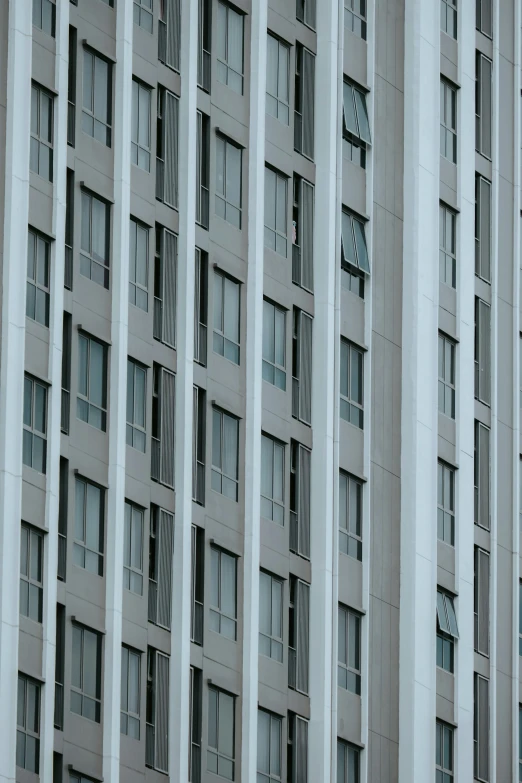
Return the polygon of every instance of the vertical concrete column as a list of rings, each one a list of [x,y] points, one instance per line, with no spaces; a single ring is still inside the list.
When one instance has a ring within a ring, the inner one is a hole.
[[[252,4],[251,31],[248,174],[248,233],[246,371],[245,460],[245,507],[243,577],[244,582],[243,601],[242,722],[241,780],[246,781],[256,780],[257,758],[258,662],[259,611],[260,511],[262,376],[262,345],[264,237],[265,113],[266,82],[267,16],[267,0],[259,0]]]
[[[193,0],[183,0],[181,6],[181,94],[179,106],[179,231],[178,254],[177,362],[175,428],[175,515],[172,593],[172,615],[169,726],[169,770],[172,781],[186,782],[189,778],[188,762],[189,722],[191,558],[193,376],[194,336],[195,225],[196,182],[197,64],[198,3]]]
[[[16,749],[17,675],[19,622],[19,593],[12,587],[19,584],[19,564],[22,476],[22,441],[26,271],[29,188],[30,101],[32,53],[32,19],[29,3],[8,2],[7,63],[7,84],[4,235],[2,251],[2,290],[0,388],[1,401],[0,410],[0,739],[0,781],[15,781]]]
[[[42,675],[46,686],[42,689],[40,758],[40,775],[42,780],[52,780],[53,769],[56,632],[59,482],[61,435],[61,378],[64,288],[66,194],[67,148],[69,3],[58,3],[56,9],[56,44],[55,89],[57,93],[54,103],[54,144],[53,231],[55,238],[52,249],[50,313],[49,323],[50,339],[48,376],[50,383],[48,407],[47,466],[46,505],[45,514],[48,531],[44,546],[43,638]]]
[[[454,762],[457,778],[470,781],[473,774],[473,680],[474,658],[474,526],[474,415],[475,263],[475,145],[469,141],[475,138],[475,8],[464,4],[458,14],[458,76],[460,85],[457,121],[458,127],[457,204],[460,210],[457,221],[457,273],[456,290],[458,339],[456,377],[456,459],[458,466],[455,503],[456,518],[455,539],[455,584],[458,597],[456,605],[460,637],[456,646],[454,719],[458,726],[458,731]]]
[[[401,464],[400,641],[399,690],[399,780],[403,783],[435,780],[436,648],[434,641],[437,553],[436,511],[437,507],[436,478],[438,423],[437,385],[439,260],[438,256],[440,44],[440,8],[437,4],[405,0],[405,46],[404,71],[407,75],[404,98],[404,188],[402,366]]]
[[[129,241],[131,152],[132,68],[133,8],[131,2],[118,2],[116,10],[116,51],[114,123],[114,196],[111,271],[111,338],[109,380],[109,461],[108,474],[109,484],[107,508],[105,573],[106,591],[105,601],[106,607],[104,650],[103,717],[103,778],[109,783],[118,783],[120,771],[121,642],[122,638],[123,562],[126,443],[126,414],[129,268]]]
[[[315,79],[315,153],[316,173],[314,239],[314,312],[312,347],[312,424],[314,439],[311,461],[311,561],[313,578],[310,593],[310,673],[309,780],[314,781],[330,781],[332,766],[332,744],[333,630],[337,625],[337,607],[333,603],[334,516],[334,497],[338,492],[338,480],[334,473],[334,437],[337,427],[334,423],[337,412],[338,373],[332,372],[339,363],[339,351],[336,308],[336,269],[340,255],[338,201],[338,139],[340,126],[339,101],[338,41],[339,7],[337,0],[330,0],[319,5],[317,17],[317,49]]]

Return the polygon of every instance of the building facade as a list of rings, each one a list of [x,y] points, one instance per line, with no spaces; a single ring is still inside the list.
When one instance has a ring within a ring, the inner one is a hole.
[[[522,779],[520,566],[522,350],[520,282],[522,9],[514,0],[74,0],[2,0],[0,12],[0,782],[213,783],[218,780],[284,783],[502,783]]]

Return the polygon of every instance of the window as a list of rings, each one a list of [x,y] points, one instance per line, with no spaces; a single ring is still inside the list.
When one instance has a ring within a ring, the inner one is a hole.
[[[178,209],[178,151],[179,101],[178,97],[163,87],[158,86],[156,140],[156,198],[174,209]]]
[[[50,243],[40,235],[29,229],[28,236],[27,275],[26,294],[26,316],[46,327],[49,327],[49,282],[50,260]]]
[[[354,746],[348,743],[338,739],[337,742],[337,783],[360,783],[360,750]]]
[[[46,466],[47,388],[36,380],[26,375],[24,379],[24,403],[23,426],[23,464],[41,473],[46,474]]]
[[[201,775],[201,755],[202,733],[202,687],[203,673],[201,669],[191,666],[190,671],[189,702],[189,776],[188,778],[190,783],[200,783]]]
[[[145,748],[145,762],[146,766],[168,774],[169,748],[169,657],[148,646],[147,655],[147,681],[146,704],[146,720],[147,726]]]
[[[363,168],[366,168],[366,147],[371,144],[371,137],[366,102],[366,94],[352,83],[344,82],[343,89],[343,154],[344,158]],[[357,3],[358,0],[351,0]]]
[[[489,781],[489,680],[475,673],[474,678],[474,777],[481,781]]]
[[[276,118],[284,125],[289,126],[289,73],[290,47],[269,33],[267,37],[267,70],[266,93],[266,113]]]
[[[437,535],[438,539],[454,547],[455,535],[455,470],[445,463],[439,461],[437,467]]]
[[[76,477],[75,484],[75,517],[73,559],[74,564],[94,574],[103,576],[104,528],[104,493],[101,488],[83,479]]]
[[[107,386],[107,353],[106,348],[103,344],[84,334],[79,334],[78,386],[77,409],[77,418],[102,431],[106,432]]]
[[[265,299],[263,305],[263,346],[262,375],[264,380],[282,390],[286,391],[286,363],[285,356],[286,326],[286,312]]]
[[[522,656],[522,581],[519,581],[519,656]]]
[[[143,593],[143,547],[144,513],[143,509],[126,500],[125,505],[124,534],[124,557],[123,580],[124,588],[141,596]]]
[[[361,692],[360,652],[361,636],[361,617],[339,604],[338,615],[338,686],[357,694]]]
[[[80,274],[108,289],[109,285],[110,229],[110,206],[87,191],[82,190],[81,199],[81,241],[80,264]]]
[[[219,134],[216,138],[216,192],[215,207],[216,215],[228,222],[236,228],[241,230],[242,216],[242,150]]]
[[[205,505],[205,460],[206,438],[206,393],[202,388],[193,385],[193,451],[192,455],[193,465],[193,499],[201,505]]]
[[[316,0],[297,0],[296,5],[296,16],[297,20],[310,27],[315,30],[316,18]]]
[[[216,271],[214,275],[213,316],[213,351],[236,364],[240,364],[240,284]]]
[[[293,313],[292,358],[292,416],[306,424],[311,426],[312,363],[312,317],[294,306]]]
[[[476,0],[476,29],[478,30],[490,38],[492,38],[493,28],[492,12],[493,8],[493,4],[492,0]]]
[[[211,772],[232,781],[235,779],[234,747],[235,743],[235,699],[232,695],[213,687],[209,687],[208,734],[207,769]]]
[[[489,159],[491,159],[492,133],[492,61],[477,51],[476,56],[476,119],[475,131],[476,137],[476,150]]]
[[[205,530],[202,528],[193,524],[191,526],[191,637],[191,641],[199,645],[203,645],[203,619],[204,597],[204,562],[205,540]]]
[[[42,88],[32,83],[31,92],[31,127],[30,150],[30,170],[44,179],[53,183],[53,97]]]
[[[38,623],[42,623],[42,614],[43,592],[42,588],[43,562],[43,535],[30,526],[22,524],[21,529],[20,570],[20,614],[33,620]]]
[[[28,677],[19,673],[18,678],[17,720],[16,765],[33,773],[39,774],[39,766],[40,744],[39,736],[40,732],[40,685]]]
[[[69,25],[68,60],[68,94],[67,117],[67,144],[73,147],[75,146],[76,116],[76,87],[77,65],[77,28]]]
[[[70,404],[71,382],[71,358],[72,336],[72,314],[64,311],[63,315],[62,336],[62,356],[61,379],[61,431],[68,436],[70,427]]]
[[[308,291],[313,293],[313,250],[314,228],[314,186],[294,172],[293,187],[292,233],[292,282]]]
[[[457,0],[440,0],[441,20],[441,30],[456,40],[457,38]]]
[[[174,374],[154,362],[153,367],[152,423],[151,444],[151,478],[174,489],[175,475],[174,453],[175,449],[175,384],[176,378]]]
[[[486,405],[490,405],[491,397],[491,321],[490,306],[476,296],[475,301],[475,397]]]
[[[341,471],[339,475],[339,551],[362,562],[362,507],[363,487],[362,483],[353,477]]]
[[[265,203],[264,216],[265,214],[264,246],[287,258],[287,178],[265,166],[265,192],[264,197]]]
[[[261,516],[284,526],[284,445],[272,438],[263,434],[262,439],[261,464]]]
[[[144,453],[146,449],[146,369],[133,360],[128,359],[127,368],[127,412],[126,441],[128,445]]]
[[[243,93],[243,16],[228,5],[219,0],[217,18],[217,79],[241,96]]]
[[[210,93],[211,49],[211,0],[198,0],[198,20],[197,81],[198,87],[200,87],[208,93]]]
[[[66,580],[67,551],[68,504],[69,500],[69,461],[60,456],[59,475],[59,498],[58,521],[58,555],[57,578],[62,581]]]
[[[236,585],[237,573],[237,558],[218,548],[211,547],[211,592],[210,629],[234,641],[236,640],[237,615],[237,589]]]
[[[109,147],[111,146],[112,104],[112,67],[110,63],[89,50],[84,49],[83,68],[83,94],[82,127],[83,132]]]
[[[364,363],[363,352],[347,341],[341,338],[341,370],[340,391],[341,395],[340,408],[340,417],[346,421],[362,429],[364,424],[363,397],[363,383]]]
[[[55,13],[56,9],[55,4],[52,0],[33,0],[32,25],[40,29],[45,33],[53,37],[55,36]]]
[[[453,598],[448,594],[439,590],[437,592],[437,666],[451,673],[454,671],[454,640],[458,639],[458,629],[453,600]]]
[[[289,550],[306,559],[310,559],[310,496],[311,452],[295,440],[291,440],[290,490],[290,523]]]
[[[475,546],[474,555],[474,647],[475,651],[487,657],[489,657],[489,553]]]
[[[211,489],[237,502],[238,494],[238,419],[217,408],[213,408],[212,419],[212,464]]]
[[[200,364],[206,367],[207,355],[207,347],[208,289],[208,261],[207,254],[196,247],[195,254],[195,290],[194,294],[195,298],[194,311],[194,360]]]
[[[209,226],[209,182],[210,167],[209,163],[210,151],[210,118],[205,114],[198,110],[197,115],[197,134],[196,157],[196,222],[204,228],[208,230]]]
[[[296,43],[296,62],[294,108],[294,150],[313,160],[314,154],[314,125],[315,103],[315,56],[300,44]]]
[[[453,756],[454,752],[453,747],[453,736],[454,730],[449,726],[437,720],[436,725],[436,775],[437,783],[452,783],[454,779],[453,772]]]
[[[261,570],[260,575],[259,636],[259,654],[273,659],[281,663],[283,662],[283,621],[282,617],[283,597],[283,582],[267,573]]]
[[[148,610],[148,621],[170,631],[171,623],[172,583],[172,564],[174,533],[174,516],[165,510],[153,505],[152,504],[150,516],[149,561]]]
[[[130,259],[129,282],[129,303],[147,312],[148,310],[148,275],[149,253],[149,229],[141,224],[131,217],[130,222]]]
[[[308,721],[292,712],[288,711],[287,724],[288,729],[287,738],[287,780],[299,783],[308,783]]]
[[[167,66],[179,72],[180,64],[181,34],[181,4],[180,0],[160,0],[159,7],[158,40],[158,59]]]
[[[456,288],[456,221],[457,217],[455,212],[441,203],[439,211],[439,280],[452,288]]]
[[[71,695],[70,710],[75,713],[95,722],[100,723],[101,703],[101,652],[102,638],[100,634],[83,626],[73,624],[72,631],[72,658]]]
[[[67,167],[66,182],[66,204],[65,227],[65,258],[64,281],[64,288],[72,291],[73,285],[73,254],[74,232],[74,216],[75,212],[74,207],[74,185],[74,171]]]
[[[64,725],[64,692],[65,670],[65,629],[66,625],[65,614],[66,608],[64,604],[56,603],[56,627],[55,644],[56,648],[55,663],[55,688],[54,711],[54,727],[63,731]]]
[[[282,779],[282,718],[259,708],[258,715],[257,773],[256,783],[279,783]]]
[[[290,580],[288,661],[288,687],[306,695],[309,691],[309,621],[310,585],[291,575]]]
[[[344,0],[344,25],[345,29],[352,32],[356,35],[366,41],[367,33],[366,10],[366,0]]]
[[[475,210],[475,274],[487,282],[491,283],[491,182],[476,174],[475,183],[475,195],[476,199]]]
[[[455,343],[444,335],[439,332],[438,341],[438,411],[455,420],[455,352],[456,348]]]
[[[476,420],[475,428],[474,469],[474,504],[475,524],[489,530],[490,524],[490,430]]]
[[[342,215],[341,256],[341,284],[343,288],[352,292],[361,298],[364,298],[364,274],[370,274],[370,270],[364,224],[359,218],[343,210]]]
[[[457,163],[457,91],[447,82],[441,79],[440,86],[440,133],[441,155],[453,163]]]
[[[121,733],[138,740],[140,739],[140,679],[141,653],[126,646],[122,646],[121,677]]]
[[[156,224],[155,236],[156,242],[156,250],[154,264],[154,305],[153,334],[154,338],[173,348],[176,346],[177,281],[178,236],[160,225]]]
[[[519,761],[518,767],[519,773],[519,781],[522,781],[522,705],[519,705],[519,738],[518,745],[519,751],[518,749]]]
[[[134,23],[142,28],[147,32],[152,34],[153,30],[153,4],[152,0],[134,0],[133,8],[134,18]]]
[[[132,85],[132,119],[131,142],[131,162],[141,168],[148,172],[150,171],[150,160],[151,138],[150,126],[151,118],[151,90],[146,87],[141,83],[133,78]],[[135,17],[137,5],[135,1],[134,5]],[[152,17],[150,14],[151,24],[152,26]]]

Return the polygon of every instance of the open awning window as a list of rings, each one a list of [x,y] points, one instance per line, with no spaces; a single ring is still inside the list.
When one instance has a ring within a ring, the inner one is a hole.
[[[453,600],[453,598],[448,594],[441,591],[437,591],[437,618],[440,631],[452,636],[457,639],[459,638],[458,628]]]
[[[371,144],[371,137],[366,102],[366,94],[350,83],[344,82],[343,89],[343,103],[344,131],[359,139],[366,144]]]
[[[342,254],[344,263],[357,267],[360,271],[370,275],[370,269],[365,234],[364,223],[353,215],[344,211],[342,213]]]

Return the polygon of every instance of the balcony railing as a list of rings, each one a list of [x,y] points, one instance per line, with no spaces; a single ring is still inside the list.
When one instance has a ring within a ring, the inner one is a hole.
[[[70,419],[70,392],[62,387],[61,394],[61,430],[64,434],[69,435]]]
[[[196,222],[206,229],[209,229],[209,189],[202,185],[200,187],[199,200],[196,206]]]
[[[195,600],[194,599],[192,608],[191,627],[191,641],[199,645],[203,645],[203,603]]]
[[[298,554],[299,550],[298,518],[297,513],[293,511],[290,511],[290,518],[289,541],[289,548],[292,553]]]
[[[211,74],[211,57],[210,53],[204,49],[202,49],[198,58],[198,69],[197,80],[198,86],[207,92],[210,92]]]
[[[165,168],[164,160],[158,157],[156,159],[156,198],[161,201],[164,201],[164,166]]]
[[[58,535],[58,555],[57,578],[64,582],[66,578],[66,536],[60,532]]]
[[[148,619],[150,623],[156,624],[157,620],[157,581],[150,578],[149,577],[148,599]]]
[[[159,297],[154,297],[153,324],[153,338],[159,341],[162,341],[162,301]]]
[[[146,723],[146,749],[145,763],[147,767],[154,768],[155,762],[155,729],[154,724]]]
[[[288,650],[288,687],[295,690],[296,688],[296,649],[289,647]]]
[[[67,144],[73,147],[75,146],[75,105],[72,101],[68,101],[67,128]]]
[[[191,760],[190,779],[190,783],[200,783],[201,779],[201,746],[192,741],[191,746]]]
[[[62,683],[55,682],[55,693],[54,716],[54,726],[56,729],[63,730],[64,701],[64,687]]]
[[[151,436],[151,479],[156,481],[160,481],[160,455],[161,451],[160,446],[160,440]]]
[[[292,248],[292,282],[297,285],[301,287],[301,281],[302,277],[301,272],[301,250],[299,245],[293,243]]]
[[[302,114],[295,110],[294,113],[294,149],[298,152],[302,152]]]
[[[72,292],[73,280],[73,250],[71,245],[65,244],[65,257],[64,280],[64,287]]]

